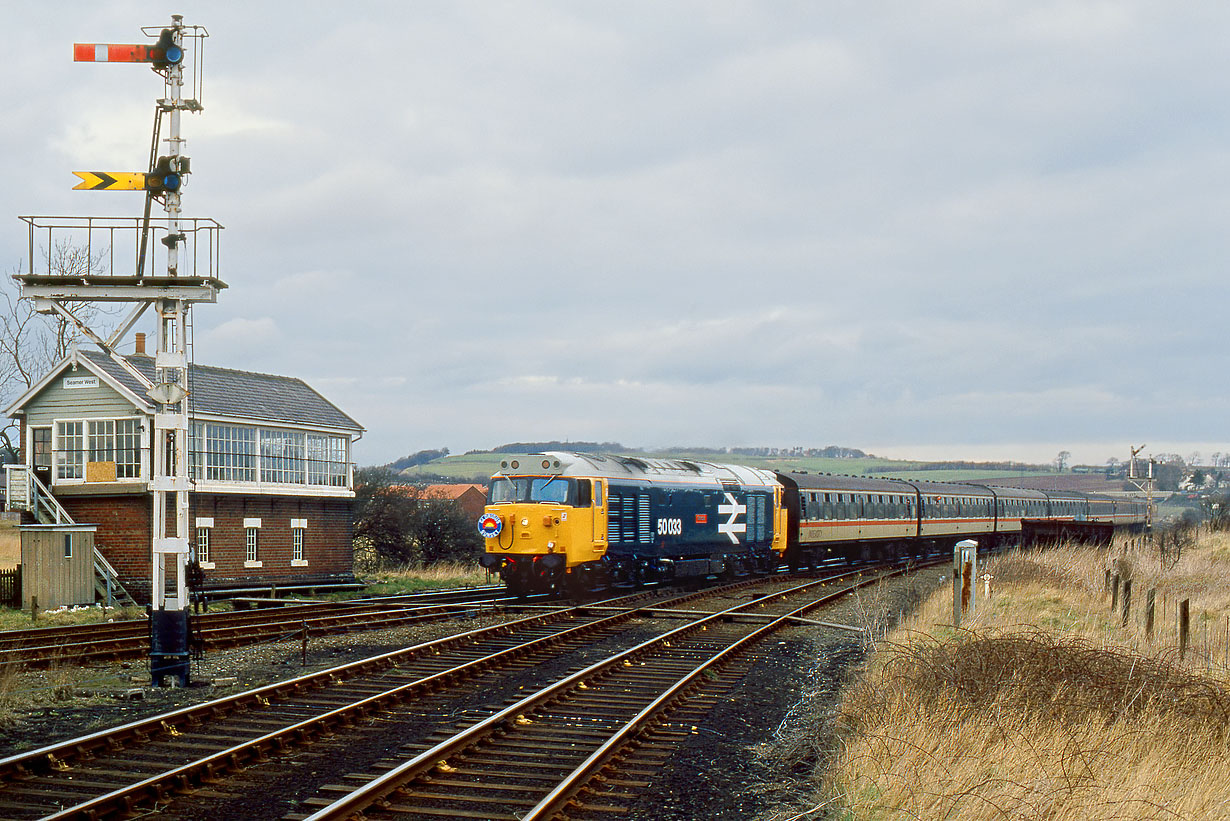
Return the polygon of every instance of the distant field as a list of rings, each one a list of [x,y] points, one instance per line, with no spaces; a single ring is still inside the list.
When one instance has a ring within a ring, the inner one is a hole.
[[[795,471],[860,476],[878,476],[935,481],[979,481],[1008,475],[1004,470],[990,471],[973,469],[955,470],[922,470],[924,463],[873,458],[848,459],[813,457],[754,457],[731,454],[698,454],[678,453],[666,454],[636,453],[630,455],[651,458],[694,459],[745,465],[772,470]],[[484,480],[498,471],[501,460],[518,459],[525,462],[529,454],[476,453],[450,456],[408,469],[402,474],[409,478],[436,475],[458,480],[478,478]],[[1046,473],[1022,472],[1028,476],[1044,476]]]

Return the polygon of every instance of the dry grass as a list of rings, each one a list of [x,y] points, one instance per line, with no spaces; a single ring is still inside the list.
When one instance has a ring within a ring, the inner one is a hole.
[[[835,721],[840,746],[817,773],[809,811],[782,811],[773,818],[916,819],[1081,819],[1230,819],[1230,674],[1225,660],[1230,649],[1230,538],[1220,535],[1204,539],[1173,567],[1163,568],[1156,555],[1136,546],[1118,546],[1110,551],[1076,547],[1009,555],[984,568],[993,576],[992,595],[958,631],[951,628],[951,589],[943,590],[923,603],[913,618],[880,643],[864,677],[848,690]],[[1121,610],[1111,613],[1105,586],[1107,568],[1133,580],[1133,608],[1125,628]],[[1193,652],[1179,664],[1174,610],[1182,597],[1191,599]],[[1146,641],[1143,622],[1145,590],[1157,590],[1155,641]]]
[[[491,578],[476,562],[437,562],[426,566],[410,565],[399,567],[373,569],[363,574],[363,581],[369,585],[362,595],[388,595],[437,588],[477,586],[494,583]]]

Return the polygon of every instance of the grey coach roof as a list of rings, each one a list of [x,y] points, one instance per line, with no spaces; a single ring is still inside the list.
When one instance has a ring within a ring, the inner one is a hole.
[[[363,427],[301,380],[296,378],[213,367],[194,363],[189,368],[190,410],[194,414],[259,420],[291,425],[303,425],[332,428],[361,432]],[[101,351],[78,351],[78,357],[85,359],[138,397],[145,398],[145,390],[132,376]],[[125,358],[148,378],[155,382],[154,357],[134,354]]]

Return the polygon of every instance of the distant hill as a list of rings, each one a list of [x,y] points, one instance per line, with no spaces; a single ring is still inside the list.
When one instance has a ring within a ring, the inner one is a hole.
[[[688,459],[739,464],[771,470],[793,471],[861,476],[889,476],[944,481],[989,482],[992,477],[1019,480],[1023,472],[1036,473],[1054,469],[1043,465],[1026,465],[1014,462],[982,463],[952,461],[944,462],[922,462],[881,459],[854,448],[831,446],[823,448],[737,448],[681,447],[652,450],[628,448],[617,443],[543,441],[505,444],[488,451],[471,451],[461,455],[444,455],[423,462],[421,456],[445,451],[422,451],[397,461],[405,465],[396,469],[404,479],[412,481],[444,482],[455,481],[486,483],[499,469],[501,460],[549,450],[624,454],[673,459]],[[1086,480],[1100,478],[1095,476],[1072,477]]]
[[[1108,480],[1105,474],[1065,474],[1038,475],[1026,477],[1018,475],[983,478],[980,482],[1002,486],[1041,490],[1068,491],[1095,493],[1114,493],[1124,490],[1124,480],[1120,478]]]
[[[639,449],[625,447],[619,443],[611,442],[598,443],[594,442],[571,442],[549,441],[547,442],[529,442],[505,444],[492,449],[489,453],[517,453],[521,454],[550,451],[569,451],[581,453],[619,453],[640,452]],[[469,451],[471,455],[482,451]]]

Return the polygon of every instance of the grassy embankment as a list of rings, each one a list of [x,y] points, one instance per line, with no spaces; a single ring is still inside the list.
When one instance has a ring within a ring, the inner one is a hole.
[[[1164,572],[1156,552],[1118,548],[1112,554],[1082,547],[1014,554],[994,560],[986,568],[994,577],[991,597],[959,632],[951,629],[952,592],[942,589],[876,648],[864,676],[847,691],[836,718],[836,752],[818,767],[808,810],[783,811],[777,818],[884,819],[1082,819],[1230,819],[1230,535],[1208,536]],[[1107,567],[1132,576],[1132,610],[1125,628],[1121,608],[1112,614],[1104,578]],[[1177,608],[1182,599],[1190,599],[1191,637],[1185,661],[1178,658]],[[1145,636],[1145,602],[1148,589],[1157,589],[1154,641]]]

